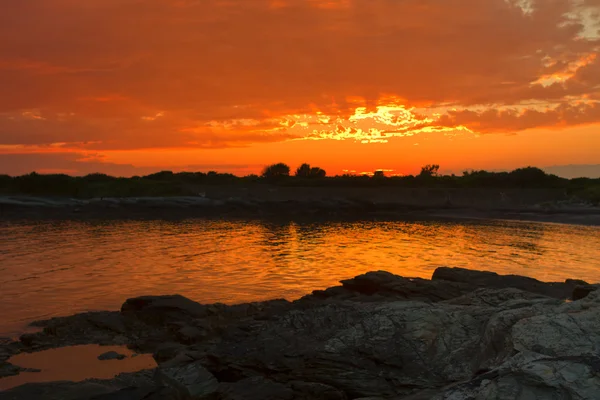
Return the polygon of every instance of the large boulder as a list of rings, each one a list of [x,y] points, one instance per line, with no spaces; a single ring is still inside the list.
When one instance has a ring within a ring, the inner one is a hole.
[[[301,311],[291,311],[275,323],[269,324],[256,334],[234,343],[222,343],[210,355],[211,364],[206,366],[217,376],[231,375],[246,376],[284,374],[291,379],[320,383],[338,388],[352,397],[407,395],[418,389],[441,385],[470,377],[476,367],[472,363],[472,358],[479,348],[479,334],[490,310],[480,309],[463,310],[459,307],[447,305],[435,307],[419,302],[387,302],[383,304],[333,304]]]

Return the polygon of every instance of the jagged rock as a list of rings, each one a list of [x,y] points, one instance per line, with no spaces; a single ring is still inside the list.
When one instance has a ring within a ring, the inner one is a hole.
[[[163,368],[162,367],[157,370],[157,377],[158,381],[169,387],[174,388],[184,399],[197,400],[206,400],[216,398],[216,393],[219,387],[219,384],[215,377],[198,362],[189,363],[189,364]]]
[[[102,354],[97,357],[98,359],[102,361],[107,360],[122,360],[126,358],[126,355],[118,353],[114,351],[110,351]]]

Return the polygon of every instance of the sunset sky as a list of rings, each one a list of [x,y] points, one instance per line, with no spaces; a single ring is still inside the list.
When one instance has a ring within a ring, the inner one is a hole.
[[[82,174],[100,172],[123,176],[140,175],[164,169],[231,172],[240,175],[259,172],[266,164],[282,161],[295,167],[304,161],[321,167],[331,175],[385,169],[391,174],[417,173],[424,163],[440,163],[442,172],[461,172],[466,169],[504,170],[533,164],[563,176],[600,176],[600,0],[27,0],[3,2],[0,14],[0,173],[21,174],[30,172]]]

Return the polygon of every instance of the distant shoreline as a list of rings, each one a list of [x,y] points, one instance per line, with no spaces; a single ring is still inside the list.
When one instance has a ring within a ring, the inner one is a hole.
[[[75,199],[55,197],[0,196],[0,220],[39,219],[78,220],[109,219],[183,219],[192,218],[215,219],[279,219],[308,221],[341,220],[509,220],[600,226],[600,207],[555,202],[536,203],[523,201],[529,196],[523,193],[518,205],[507,205],[492,203],[474,193],[470,193],[472,207],[465,205],[466,199],[462,199],[462,205],[440,204],[444,193],[427,194],[429,202],[419,205],[419,193],[413,195],[418,201],[401,196],[385,200],[387,193],[380,192],[376,198],[368,198],[360,193],[353,197],[298,197],[294,201],[292,192],[281,196],[266,195],[261,198],[254,196],[239,197],[235,196],[220,196],[208,197],[198,196],[158,197]]]

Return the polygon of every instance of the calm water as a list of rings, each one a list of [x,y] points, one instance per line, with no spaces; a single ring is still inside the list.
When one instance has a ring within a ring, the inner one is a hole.
[[[295,299],[316,289],[335,285],[339,280],[372,270],[382,269],[406,276],[430,277],[436,267],[446,265],[526,275],[548,281],[573,277],[595,282],[600,281],[600,227],[593,227],[535,223],[495,221],[474,223],[460,222],[368,222],[283,223],[189,220],[177,221],[32,222],[28,223],[0,222],[0,336],[16,335],[32,320],[89,310],[116,309],[129,297],[150,294],[181,294],[201,302],[221,302],[230,303],[279,298]]]

